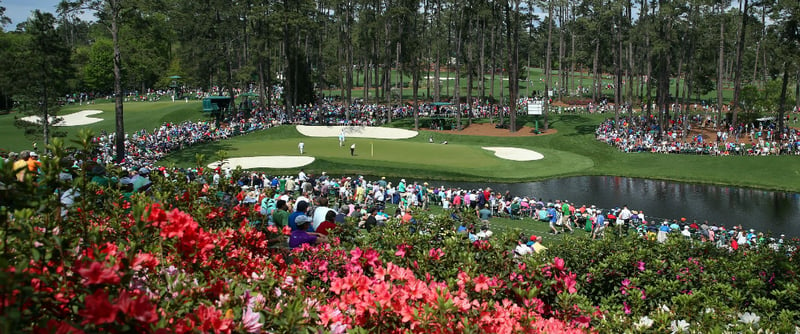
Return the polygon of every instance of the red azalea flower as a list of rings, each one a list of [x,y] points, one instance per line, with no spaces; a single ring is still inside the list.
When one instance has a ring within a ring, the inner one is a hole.
[[[84,319],[82,324],[92,323],[96,325],[115,322],[118,310],[109,302],[108,295],[103,289],[97,289],[92,295],[86,296],[84,309],[80,310],[79,313]]]
[[[131,265],[132,269],[137,271],[146,268],[153,270],[159,263],[158,259],[154,258],[156,257],[149,253],[138,253],[135,257]]]
[[[143,323],[154,323],[158,320],[158,316],[156,312],[156,307],[149,301],[147,297],[143,295],[138,298],[131,303],[129,308],[127,314],[137,320]]]
[[[84,263],[82,267],[78,270],[79,274],[85,279],[84,285],[97,284],[119,284],[120,278],[114,268],[107,268],[100,262],[91,262],[90,264]]]

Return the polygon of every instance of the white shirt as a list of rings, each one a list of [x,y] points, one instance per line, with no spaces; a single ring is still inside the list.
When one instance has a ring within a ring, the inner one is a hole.
[[[520,244],[517,245],[515,249],[515,255],[519,256],[523,256],[532,253],[532,249],[525,244],[520,243]]]
[[[631,212],[628,208],[624,208],[620,211],[619,216],[619,218],[623,220],[626,220],[631,218]]]
[[[330,208],[323,206],[318,206],[314,211],[312,219],[312,226],[315,231],[317,228],[325,219],[327,212],[331,210]]]

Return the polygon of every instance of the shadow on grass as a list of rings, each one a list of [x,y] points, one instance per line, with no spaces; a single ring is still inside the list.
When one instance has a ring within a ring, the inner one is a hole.
[[[575,133],[571,136],[576,136],[592,134],[596,131],[597,127],[592,125],[582,124],[584,125],[579,125],[575,127]]]
[[[570,124],[582,123],[586,123],[590,121],[590,119],[582,115],[560,115],[559,120],[565,123]]]
[[[178,166],[185,166],[194,165],[196,161],[196,154],[203,154],[205,157],[205,162],[210,163],[217,160],[217,152],[221,150],[226,152],[235,151],[236,149],[232,144],[226,141],[218,141],[216,142],[198,144],[170,154],[160,161],[163,162],[171,162]]]

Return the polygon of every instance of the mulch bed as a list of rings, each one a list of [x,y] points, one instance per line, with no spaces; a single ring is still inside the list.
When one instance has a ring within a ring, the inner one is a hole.
[[[434,132],[447,134],[470,135],[481,136],[504,137],[518,137],[537,136],[548,135],[557,133],[557,130],[553,129],[549,129],[548,131],[544,131],[540,134],[536,134],[533,127],[526,127],[524,126],[520,128],[515,132],[511,132],[507,129],[500,128],[496,128],[496,124],[488,123],[474,123],[471,125],[463,124],[464,128],[460,131],[454,130],[430,130]]]

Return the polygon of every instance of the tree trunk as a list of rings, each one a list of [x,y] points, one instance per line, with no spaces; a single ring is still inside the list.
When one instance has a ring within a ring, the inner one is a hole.
[[[120,4],[118,0],[111,0],[110,4],[112,8],[111,19],[111,31],[113,47],[113,65],[114,83],[115,105],[115,134],[116,156],[115,162],[120,163],[124,161],[126,152],[125,141],[124,121],[123,116],[123,99],[121,69],[121,57],[119,35],[119,26]]]
[[[466,66],[467,74],[467,82],[466,99],[468,115],[468,124],[471,125],[473,116],[472,104],[472,100],[473,74],[473,49],[474,43],[468,38],[471,34],[472,28],[472,20],[470,20],[468,26],[468,31],[467,58]]]
[[[520,0],[515,0],[513,10],[509,17],[509,22],[512,28],[511,32],[507,33],[509,45],[510,70],[509,85],[509,107],[510,119],[509,130],[513,133],[517,131],[516,125],[517,103],[517,99],[519,91],[519,12]]]
[[[486,96],[485,81],[485,37],[486,34],[482,33],[480,35],[480,47],[479,70],[479,84],[480,98],[483,102]],[[482,31],[486,31],[486,23],[484,22]]]
[[[454,105],[456,110],[457,116],[457,130],[462,130],[461,115],[462,111],[460,105],[460,66],[462,42],[462,29],[459,23],[457,33],[457,39],[455,71],[455,86],[453,95],[454,99]],[[460,9],[461,11],[460,20],[463,20],[464,14],[464,9]]]
[[[779,115],[778,120],[778,128],[774,131],[778,137],[783,132],[784,126],[784,121],[786,109],[786,99],[789,77],[787,65],[785,61],[783,64],[783,73],[781,87],[781,92],[779,100],[779,106],[778,111]]]
[[[645,85],[646,89],[646,106],[647,114],[652,114],[652,107],[653,103],[652,98],[652,84],[651,86],[652,78],[652,73],[653,57],[652,51],[650,47],[650,39],[648,35],[645,42],[647,52],[646,67],[646,81]]]
[[[565,87],[564,83],[565,77],[564,73],[563,60],[565,52],[564,38],[563,9],[564,8],[559,8],[558,12],[560,13],[559,17],[558,42],[559,49],[558,50],[558,63],[559,79],[557,83],[556,92],[557,100],[562,102],[562,91]]]
[[[544,131],[547,131],[549,126],[548,118],[549,114],[549,101],[550,99],[549,94],[551,75],[551,58],[552,36],[552,28],[553,24],[552,11],[552,1],[548,1],[548,32],[546,50],[545,78],[544,89],[543,112],[544,120],[543,125]],[[597,75],[597,66],[599,49],[595,56],[595,75]],[[597,47],[599,48],[599,39],[597,42]]]
[[[796,104],[795,106],[796,110],[800,110],[800,68],[796,73],[795,93],[795,100]]]
[[[599,59],[600,43],[599,38],[594,39],[595,45],[595,49],[593,63],[593,76],[592,83],[593,81],[592,94],[592,100],[597,103],[599,96],[598,91],[600,86],[599,73]],[[545,94],[547,93],[547,81],[545,84]],[[549,65],[549,58],[547,58],[547,62]],[[545,100],[548,97],[545,95]]]
[[[614,127],[618,130],[620,126],[619,118],[622,100],[621,99],[622,59],[622,47],[621,24],[617,23],[615,28],[614,35],[617,44],[614,48],[614,63],[615,75],[614,100],[615,122]]]
[[[718,57],[717,80],[717,101],[718,115],[717,124],[722,126],[723,114],[722,116],[723,104],[723,90],[724,86],[723,82],[724,72],[724,64],[725,66],[724,57],[724,46],[725,42],[724,33],[724,26],[723,9],[721,4],[719,8],[720,20],[720,29]]]
[[[567,79],[571,84],[569,87],[570,87],[570,91],[575,91],[576,87],[575,86],[575,80],[571,78],[574,74],[575,70],[575,34],[573,31],[571,34],[571,43],[570,62],[571,62],[570,66],[570,70]]]
[[[292,75],[290,61],[291,63],[290,40],[289,42],[290,37],[289,30],[288,17],[284,17],[283,34],[283,49],[285,61],[283,83],[284,81],[285,107],[286,120],[291,121],[294,115],[293,91],[294,89],[291,78]],[[284,8],[289,8],[289,0],[283,0]]]
[[[419,131],[419,105],[418,96],[420,73],[419,63],[420,63],[419,59],[415,59],[415,62],[412,68],[413,73],[412,74],[413,105],[414,125],[414,130]]]
[[[675,113],[675,118],[676,120],[680,111],[679,96],[680,98],[680,86],[681,82],[683,61],[683,57],[679,56],[678,59],[678,70],[677,75],[675,79],[676,80],[675,85],[675,94],[674,96],[676,108]]]
[[[744,46],[746,33],[747,15],[749,9],[748,0],[744,0],[739,41],[737,48],[736,59],[733,100],[732,106],[733,110],[732,121],[734,127],[737,122],[737,116],[739,109],[739,102],[741,90],[742,72],[742,63],[744,51]]]
[[[494,100],[495,96],[496,74],[497,67],[496,56],[496,37],[497,29],[492,29],[491,38],[491,62],[492,66],[491,67],[490,90],[490,95]],[[502,125],[502,115],[500,115],[501,123]],[[501,113],[503,111],[498,111]]]
[[[46,83],[42,85],[43,91],[41,107],[43,109],[41,110],[43,131],[43,139],[44,149],[48,151],[49,139],[49,127],[50,123],[49,112],[49,96],[47,87]]]

